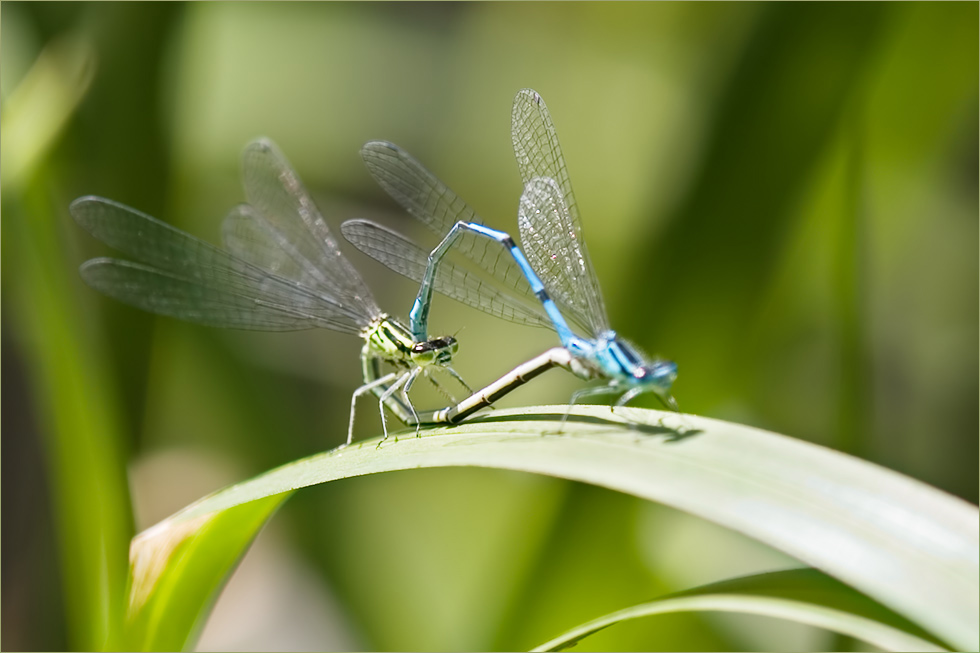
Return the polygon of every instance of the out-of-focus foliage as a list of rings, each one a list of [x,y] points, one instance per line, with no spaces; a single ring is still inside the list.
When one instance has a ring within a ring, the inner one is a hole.
[[[3,507],[3,649],[57,649],[101,645],[85,610],[110,616],[116,608],[90,606],[130,531],[121,459],[128,456],[136,524],[143,528],[214,488],[339,443],[358,374],[356,339],[330,333],[230,334],[155,318],[102,299],[78,281],[77,264],[107,251],[78,230],[66,212],[70,200],[85,193],[110,196],[216,243],[220,219],[242,196],[237,179],[238,154],[248,139],[268,135],[285,150],[333,226],[350,217],[373,217],[412,232],[410,223],[370,180],[356,152],[367,139],[391,139],[417,156],[495,226],[513,231],[520,182],[510,149],[509,108],[515,91],[528,85],[543,93],[557,126],[614,328],[644,348],[679,362],[677,397],[684,410],[752,424],[853,452],[976,502],[978,409],[978,17],[976,4],[523,3],[519,4],[3,3],[2,94]],[[560,481],[486,470],[424,470],[334,483],[292,498],[260,541],[265,558],[245,561],[202,637],[202,648],[514,649],[533,646],[578,623],[665,593],[787,564],[779,554],[688,517],[620,495]],[[588,640],[593,649],[824,649],[834,645],[819,632],[739,619],[678,615],[624,624]],[[505,324],[437,299],[433,328],[460,337],[459,371],[480,385],[555,342],[552,334]],[[89,43],[94,70],[84,96],[56,96],[69,122],[43,133],[7,133],[16,94],[61,43]],[[351,252],[387,311],[407,314],[414,288]],[[506,405],[564,401],[579,382],[553,373],[508,398]],[[369,400],[357,414],[360,436],[377,433],[379,420]],[[102,453],[96,467],[73,466],[70,445]],[[222,617],[222,603],[239,599],[258,617]],[[9,146],[26,142],[14,164],[27,171],[11,185]],[[89,548],[101,538],[108,558],[94,562]],[[287,596],[303,607],[276,613]]]
[[[556,651],[568,649],[590,635],[628,620],[674,612],[701,611],[737,612],[786,618],[843,632],[874,644],[885,650],[945,651],[916,626],[840,582],[814,569],[792,569],[737,578],[666,596],[647,603],[629,607],[580,626],[538,647],[533,651]]]

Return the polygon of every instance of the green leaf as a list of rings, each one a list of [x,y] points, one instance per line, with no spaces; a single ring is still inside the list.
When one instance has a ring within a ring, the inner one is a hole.
[[[290,493],[283,493],[176,523],[166,520],[134,537],[131,549],[131,580],[129,590],[130,601],[127,619],[127,644],[132,648],[142,650],[183,650],[191,647],[220,591],[236,565],[262,527]]]
[[[707,585],[620,610],[578,626],[533,650],[538,651],[560,651],[575,645],[589,635],[623,621],[653,615],[691,611],[714,611],[735,612],[787,619],[830,630],[857,638],[886,650],[897,651],[947,651],[930,640],[929,634],[894,612],[834,579],[814,569],[793,569],[744,577]]]
[[[918,624],[941,639],[968,650],[978,648],[978,513],[974,506],[917,481],[839,452],[762,430],[706,418],[655,411],[576,406],[562,433],[558,433],[564,406],[498,411],[458,426],[423,429],[421,437],[391,438],[378,449],[376,439],[301,459],[205,497],[152,528],[157,538],[223,537],[222,529],[208,517],[203,523],[212,526],[203,536],[194,520],[253,501],[319,483],[380,472],[424,467],[475,466],[519,470],[586,482],[667,504],[749,535],[837,578]],[[144,569],[134,568],[134,585],[151,588],[131,604],[136,613],[145,602],[159,601],[160,627],[166,629],[166,602],[190,600],[179,596],[156,599],[154,583],[143,580]],[[155,538],[136,538],[130,560],[139,560],[142,547]],[[237,560],[241,548],[231,547],[227,559]],[[634,429],[623,426],[624,417],[634,421]]]
[[[126,571],[126,545],[133,533],[125,470],[125,457],[118,407],[97,339],[87,330],[86,312],[78,300],[79,279],[65,247],[65,212],[52,188],[51,155],[64,129],[88,91],[95,65],[94,47],[83,37],[60,37],[46,46],[5,103],[0,128],[5,135],[0,152],[0,176],[3,186],[3,269],[14,271],[4,289],[15,302],[7,313],[12,332],[22,350],[44,452],[48,489],[54,521],[69,645],[76,650],[102,650],[118,648],[123,612]]]
[[[86,39],[63,37],[45,48],[5,104],[2,127],[7,136],[2,151],[3,184],[7,189],[20,188],[43,161],[88,90],[95,68],[95,59],[92,46]]]

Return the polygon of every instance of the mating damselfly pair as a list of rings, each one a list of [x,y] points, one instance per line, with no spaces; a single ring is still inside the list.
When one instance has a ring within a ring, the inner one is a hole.
[[[512,115],[512,139],[524,186],[517,211],[523,251],[507,233],[486,227],[470,207],[411,156],[390,142],[369,141],[360,151],[371,174],[393,198],[443,240],[431,253],[394,231],[365,220],[349,220],[340,229],[356,248],[420,284],[407,327],[381,311],[360,275],[341,253],[339,245],[296,173],[276,146],[264,138],[247,145],[241,163],[246,202],[232,209],[222,225],[223,250],[126,206],[100,197],[81,197],[70,205],[73,217],[98,239],[137,260],[102,258],[87,261],[80,270],[87,283],[111,297],[148,311],[210,326],[273,331],[320,327],[361,336],[362,385],[352,394],[347,443],[352,442],[356,399],[368,391],[378,397],[385,437],[389,436],[384,407],[417,431],[422,423],[457,423],[552,367],[563,367],[582,379],[602,379],[607,383],[574,392],[568,409],[582,397],[603,393],[621,393],[615,405],[623,405],[642,392],[654,392],[668,408],[677,409],[669,390],[677,374],[674,362],[648,359],[611,330],[599,286],[582,235],[581,223],[555,129],[542,98],[529,88],[516,94]],[[527,362],[475,393],[451,366],[459,345],[453,336],[429,337],[428,319],[433,290],[506,320],[554,329],[562,343]],[[408,395],[420,375],[430,379],[452,402],[444,409],[419,412]],[[435,372],[445,373],[465,388],[468,396],[460,402],[437,380]],[[475,264],[480,275],[456,266],[446,255],[455,250]]]

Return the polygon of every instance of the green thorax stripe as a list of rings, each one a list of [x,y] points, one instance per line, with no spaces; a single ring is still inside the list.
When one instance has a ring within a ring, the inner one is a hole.
[[[414,341],[408,329],[386,316],[382,316],[365,330],[363,337],[378,354],[387,359],[410,361],[411,357],[411,351]]]

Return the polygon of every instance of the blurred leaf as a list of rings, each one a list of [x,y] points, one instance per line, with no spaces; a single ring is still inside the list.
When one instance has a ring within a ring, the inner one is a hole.
[[[154,539],[178,532],[181,539],[196,537],[196,519],[254,501],[318,483],[372,473],[425,467],[470,466],[494,467],[546,474],[590,483],[672,505],[751,536],[823,570],[924,626],[941,638],[967,649],[976,648],[978,588],[977,551],[978,517],[975,507],[926,485],[841,453],[750,427],[698,417],[624,408],[613,414],[601,407],[579,406],[559,435],[558,407],[500,411],[458,426],[424,429],[422,438],[391,439],[378,449],[374,440],[298,460],[204,498],[153,527]],[[132,603],[134,612],[155,599],[156,585],[141,576],[133,579],[133,587],[152,587]],[[139,537],[130,556],[135,561],[143,556]],[[636,428],[623,428],[622,415],[636,422]],[[230,546],[229,559],[236,560],[242,551]],[[222,538],[220,527],[212,527],[209,534]]]
[[[0,168],[5,188],[9,189],[21,186],[52,146],[89,87],[95,68],[95,58],[90,42],[80,38],[64,38],[51,44],[44,49],[22,81],[5,101],[0,125],[4,135]]]
[[[750,374],[757,368],[745,362],[757,360],[745,346],[766,287],[780,258],[800,194],[806,188],[815,165],[825,153],[854,90],[860,88],[863,71],[876,53],[879,35],[889,16],[890,6],[879,4],[843,4],[822,6],[790,3],[765,5],[754,31],[715,100],[701,163],[685,196],[661,233],[653,234],[653,228],[639,225],[629,244],[634,254],[629,270],[646,270],[647,278],[657,280],[646,292],[637,293],[617,323],[622,332],[647,334],[647,345],[684,362],[685,375],[698,374],[697,410],[713,407],[733,393],[729,380],[735,373]],[[665,308],[684,319],[663,320]],[[717,332],[713,325],[723,321],[728,327]],[[655,254],[650,253],[653,235],[656,239]]]
[[[540,550],[531,576],[524,581],[519,598],[509,609],[506,621],[498,625],[498,636],[489,650],[525,651],[568,629],[571,625],[586,622],[599,615],[699,584],[667,576],[657,564],[664,540],[663,526],[650,515],[676,511],[633,496],[582,483],[566,482],[567,490],[562,509]],[[664,651],[722,651],[739,649],[730,634],[696,613],[679,613],[656,620],[633,621],[629,627],[605,630],[589,641],[592,650],[625,651],[645,650]],[[702,559],[685,551],[667,558],[671,569],[684,564],[698,564]],[[706,546],[713,561],[728,553],[728,547]],[[643,537],[644,525],[655,532],[655,540]],[[681,512],[681,517],[699,523],[704,521]],[[712,575],[709,580],[729,577],[735,573]],[[716,527],[720,532],[731,533],[726,528]]]
[[[121,622],[125,576],[125,547],[132,530],[118,415],[106,373],[93,350],[97,349],[82,327],[82,314],[73,299],[67,270],[60,264],[67,259],[59,245],[52,207],[30,192],[27,203],[15,206],[9,198],[5,200],[4,243],[12,236],[17,252],[13,266],[18,269],[21,283],[13,322],[31,363],[36,410],[41,419],[61,561],[70,644],[84,651],[111,648]]]
[[[361,633],[360,649],[377,650],[465,651],[470,650],[522,650],[550,636],[568,624],[628,603],[624,600],[563,621],[521,646],[512,640],[500,641],[507,621],[515,621],[514,604],[524,589],[538,584],[529,578],[539,560],[555,553],[551,545],[556,518],[566,510],[569,484],[558,479],[503,470],[453,467],[376,475],[316,487],[316,491],[303,493],[292,500],[283,518],[317,534],[306,543],[306,555],[323,563],[330,590],[342,602],[355,632]],[[639,601],[655,593],[648,587],[634,599]],[[316,510],[300,513],[303,504],[317,506]],[[398,610],[378,610],[384,605],[399,605]],[[526,616],[517,616],[522,626]]]
[[[125,643],[136,650],[185,650],[191,647],[202,627],[212,605],[237,563],[268,519],[290,494],[282,493],[182,522],[179,527],[163,522],[134,537],[131,548],[131,584],[129,588],[130,601]]]
[[[31,381],[43,432],[58,540],[70,645],[85,651],[119,647],[125,580],[125,550],[132,528],[116,404],[92,339],[88,337],[82,311],[74,296],[75,270],[67,262],[59,227],[59,210],[53,207],[45,175],[38,174],[63,127],[88,89],[95,60],[87,40],[64,39],[47,46],[4,106],[2,144],[4,270],[16,270],[17,283],[12,289],[16,307],[11,320],[31,367]]]
[[[736,612],[788,619],[831,630],[857,638],[886,650],[897,651],[946,651],[931,642],[927,634],[907,620],[836,580],[814,569],[795,569],[749,576],[707,585],[621,610],[581,625],[538,647],[534,651],[560,651],[574,646],[587,636],[620,622],[647,616],[686,611],[719,611]]]

